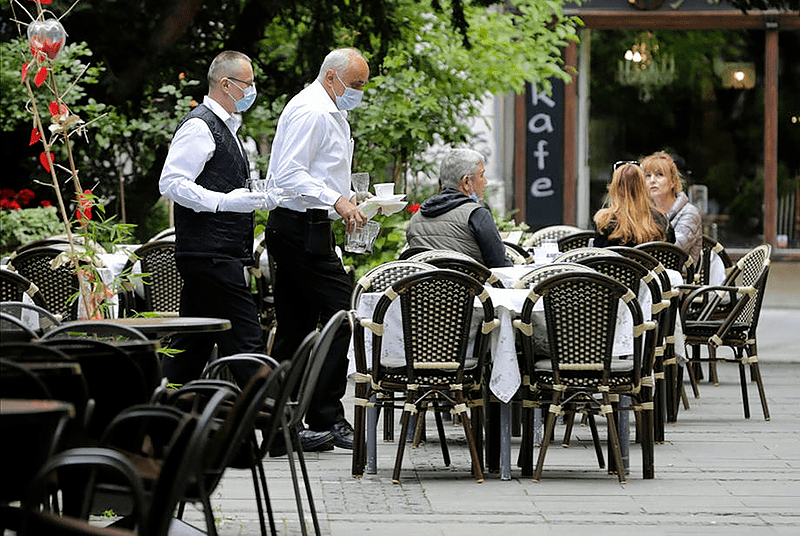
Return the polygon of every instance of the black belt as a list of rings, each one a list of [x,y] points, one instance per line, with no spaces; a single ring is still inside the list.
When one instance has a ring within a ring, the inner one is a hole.
[[[325,209],[309,209],[304,212],[297,211],[281,207],[276,207],[270,212],[277,215],[294,219],[312,222],[318,222],[328,220],[328,211]]]

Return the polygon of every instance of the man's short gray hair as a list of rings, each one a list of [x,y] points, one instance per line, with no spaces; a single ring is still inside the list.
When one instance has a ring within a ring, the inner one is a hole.
[[[473,175],[479,171],[479,164],[485,164],[484,157],[478,152],[471,149],[452,149],[445,157],[440,165],[439,178],[440,188],[457,188],[462,178],[466,175]]]
[[[238,63],[244,61],[251,64],[251,60],[246,54],[236,51],[228,50],[220,53],[213,60],[209,68],[207,76],[207,81],[210,87],[222,78],[228,76],[237,69]]]
[[[360,51],[354,48],[340,48],[332,51],[326,56],[320,68],[317,79],[318,81],[322,82],[328,70],[332,69],[341,76],[354,62],[358,58],[366,60]]]

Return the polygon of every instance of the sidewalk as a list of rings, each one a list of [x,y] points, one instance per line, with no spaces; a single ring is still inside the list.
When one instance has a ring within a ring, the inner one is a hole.
[[[772,421],[764,421],[755,385],[750,385],[751,420],[744,420],[736,364],[720,364],[720,387],[701,384],[701,399],[693,399],[689,390],[691,409],[680,413],[678,423],[666,426],[666,444],[655,445],[656,480],[642,480],[640,448],[632,444],[630,476],[626,485],[597,467],[588,429],[577,426],[568,450],[554,445],[549,450],[540,484],[521,477],[517,466],[512,467],[512,481],[500,481],[498,474],[488,474],[484,483],[476,484],[469,473],[470,463],[461,429],[446,424],[453,460],[450,468],[443,467],[436,434],[429,434],[429,442],[418,449],[408,448],[399,485],[390,483],[396,444],[378,443],[378,474],[357,479],[350,477],[350,452],[342,450],[308,454],[307,461],[323,534],[334,536],[478,536],[500,531],[504,534],[582,534],[622,536],[707,534],[732,535],[794,535],[800,533],[800,300],[794,308],[779,305],[762,311],[759,333],[759,355]],[[212,499],[222,536],[260,534],[249,472],[230,470]],[[286,458],[264,460],[280,534],[301,534]],[[512,438],[512,460],[516,460],[520,438]],[[352,412],[352,383],[345,402],[348,412]],[[199,513],[187,508],[187,519],[200,520]]]

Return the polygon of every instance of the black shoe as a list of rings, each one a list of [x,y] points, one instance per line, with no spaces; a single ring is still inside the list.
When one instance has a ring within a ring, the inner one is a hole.
[[[344,419],[340,419],[330,430],[333,436],[333,444],[337,447],[352,450],[353,448],[354,432],[352,425]]]
[[[310,452],[329,451],[334,449],[334,435],[329,431],[318,432],[303,428],[299,433],[301,444],[304,452]],[[277,442],[271,446],[269,453],[270,457],[279,457],[287,454],[284,442],[280,440],[282,438],[276,438]]]

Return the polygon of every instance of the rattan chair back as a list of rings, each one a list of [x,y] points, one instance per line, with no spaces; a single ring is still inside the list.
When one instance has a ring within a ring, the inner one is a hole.
[[[690,283],[694,281],[695,266],[690,255],[675,244],[665,242],[657,241],[655,242],[649,242],[637,245],[634,249],[640,249],[650,254],[660,261],[665,268],[675,270],[681,273],[687,283]]]
[[[573,249],[589,247],[595,235],[595,232],[590,230],[585,230],[566,235],[557,240],[559,252],[565,252]]]
[[[441,257],[439,258],[431,258],[426,262],[440,269],[448,269],[458,271],[467,274],[482,283],[497,288],[505,288],[501,280],[487,267],[473,260],[454,258]]]
[[[557,240],[567,235],[582,231],[584,230],[576,226],[565,225],[552,225],[538,230],[531,234],[527,239],[523,241],[522,246],[527,248],[532,247],[540,247],[545,239],[551,239]]]
[[[366,292],[383,292],[393,283],[409,275],[427,270],[435,269],[436,267],[431,264],[419,261],[403,260],[390,261],[375,267],[369,271],[357,281],[351,296],[351,309],[357,309],[361,295]]]
[[[180,298],[183,282],[177,267],[175,259],[175,243],[167,240],[161,240],[146,243],[134,252],[134,258],[128,261],[124,270],[131,269],[136,262],[140,262],[142,277],[142,284],[143,295],[141,300],[133,300],[137,305],[138,312],[153,312],[178,315],[180,307]],[[128,289],[129,295],[135,291]]]
[[[592,247],[585,247],[572,249],[562,253],[553,260],[554,263],[565,262],[573,263],[585,258],[593,256],[603,256],[614,255],[617,253],[611,252],[606,248]]]
[[[47,247],[39,247],[25,250],[11,259],[8,264],[8,268],[15,271],[35,285],[39,290],[46,309],[53,314],[65,320],[75,320],[78,316],[78,300],[74,298],[79,289],[78,278],[70,262],[58,263],[57,259],[63,252],[58,249]]]

